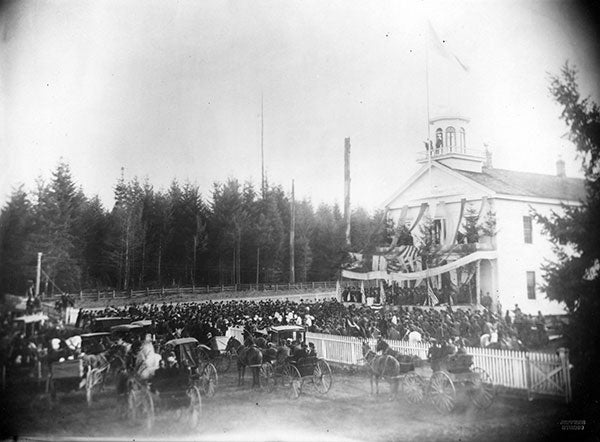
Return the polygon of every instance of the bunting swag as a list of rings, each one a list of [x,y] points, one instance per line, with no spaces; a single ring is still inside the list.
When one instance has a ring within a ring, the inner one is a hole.
[[[457,235],[460,228],[463,216],[466,203],[466,198],[461,198],[461,203],[459,215],[457,223],[450,241],[449,244],[454,244],[456,240]]]
[[[484,212],[484,209],[487,204],[487,196],[483,196],[482,199],[482,201],[480,209],[478,216],[478,220],[481,220],[481,217]]]
[[[390,273],[402,270],[406,272],[411,271],[417,271],[417,262],[420,258],[418,248],[414,246],[406,245],[399,247],[397,252],[393,253],[389,253],[385,255],[387,263],[387,269]]]
[[[398,220],[398,226],[403,225],[405,221],[408,211],[408,205],[406,205],[402,207],[402,208],[400,216]],[[397,244],[399,237],[399,232],[397,231],[392,240],[392,242],[388,250],[383,253],[385,254],[390,253],[397,245]]]
[[[370,280],[383,279],[389,281],[399,281],[423,279],[439,275],[443,273],[451,271],[470,263],[483,259],[492,260],[497,258],[497,251],[478,251],[444,265],[425,270],[408,273],[388,273],[384,271],[377,271],[365,273],[354,272],[346,270],[342,270],[342,277],[361,281]]]
[[[419,213],[415,221],[409,230],[411,232],[413,231],[415,227],[419,224],[424,214],[428,207],[428,203],[426,202],[425,202],[421,204],[420,208]]]

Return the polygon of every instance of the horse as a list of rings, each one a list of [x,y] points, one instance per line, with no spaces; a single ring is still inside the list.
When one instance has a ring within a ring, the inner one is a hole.
[[[399,383],[400,367],[398,361],[393,357],[389,355],[378,355],[372,350],[367,342],[363,342],[362,347],[362,351],[363,357],[369,367],[371,376],[370,377],[371,394],[373,394],[373,381],[375,381],[376,390],[376,394],[379,394],[379,389],[378,387],[380,378],[388,379],[390,383],[392,392],[392,399],[394,399],[397,395]]]
[[[245,370],[246,366],[252,368],[253,378],[252,387],[258,386],[260,389],[260,368],[263,362],[263,354],[260,348],[254,345],[246,346],[242,344],[235,338],[231,337],[228,341],[225,352],[230,351],[237,353],[238,381],[238,386],[242,385],[244,380]]]
[[[380,338],[377,343],[375,351],[380,352],[384,355],[388,355],[393,357],[402,365],[404,365],[401,371],[405,372],[414,370],[415,366],[414,365],[415,359],[419,358],[415,356],[404,355],[397,351],[392,349],[387,342]]]

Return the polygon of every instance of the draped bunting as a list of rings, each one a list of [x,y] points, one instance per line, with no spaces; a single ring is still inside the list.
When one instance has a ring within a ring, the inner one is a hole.
[[[417,217],[415,221],[409,230],[411,233],[417,225],[418,225],[422,218],[428,207],[428,203],[425,202],[421,204],[419,212]]]
[[[377,271],[364,273],[354,272],[346,270],[342,270],[342,277],[350,279],[361,280],[361,281],[370,280],[383,279],[389,281],[398,281],[423,279],[439,275],[443,273],[451,271],[470,263],[483,259],[497,259],[497,251],[478,251],[441,266],[420,271],[405,273],[388,273],[384,271]]]
[[[402,207],[400,217],[399,217],[397,225],[399,226],[404,224],[408,211],[408,205],[406,205]],[[388,250],[383,253],[388,253],[392,251],[397,245],[397,244],[399,237],[399,231],[396,231],[396,233],[393,238],[390,246]]]
[[[481,217],[484,212],[484,210],[487,205],[488,201],[487,196],[483,196],[482,199],[480,210],[478,216],[478,220],[481,220]]]
[[[388,272],[397,272],[401,270],[405,271],[405,272],[417,270],[419,257],[419,251],[417,247],[409,245],[405,245],[403,246],[399,246],[395,252],[386,254],[385,258],[387,262],[387,268]]]
[[[461,198],[461,203],[458,220],[452,236],[449,242],[449,244],[453,244],[455,243],[458,232],[461,226],[462,219],[463,217],[466,204],[466,198]]]

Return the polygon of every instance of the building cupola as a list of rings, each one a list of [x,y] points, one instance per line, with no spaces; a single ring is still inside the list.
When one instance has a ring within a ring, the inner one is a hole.
[[[468,119],[463,117],[455,117],[444,116],[430,119],[429,124],[430,133],[433,139],[425,144],[425,154],[418,159],[418,163],[425,163],[431,160],[436,161],[449,167],[455,169],[476,172],[481,172],[485,159],[484,152],[471,149],[467,147],[468,140],[467,135]]]

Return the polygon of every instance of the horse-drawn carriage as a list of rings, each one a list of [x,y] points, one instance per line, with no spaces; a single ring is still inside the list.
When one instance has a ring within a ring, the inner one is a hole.
[[[382,377],[387,378],[393,385],[393,390],[398,388],[394,383],[401,380],[403,393],[407,400],[413,403],[421,403],[426,397],[440,413],[448,413],[453,410],[457,402],[457,386],[463,392],[474,406],[479,409],[486,409],[490,407],[495,397],[496,392],[491,378],[487,372],[481,368],[473,366],[473,356],[451,347],[431,347],[427,361],[423,360],[416,356],[404,355],[390,348],[386,341],[380,340],[377,344],[376,351],[382,351],[380,356],[370,349],[368,343],[363,343],[363,354],[372,374],[371,382]]]
[[[50,352],[48,361],[45,391],[51,403],[56,399],[57,390],[68,391],[85,387],[87,404],[91,406],[93,395],[104,388],[106,377],[110,367],[109,359],[104,354],[109,346],[108,341],[110,332],[94,332],[80,335],[80,348],[73,350],[69,356],[57,354],[58,360]]]
[[[283,386],[289,388],[289,397],[293,399],[298,398],[305,383],[311,383],[320,394],[325,394],[330,390],[332,383],[332,372],[327,362],[308,350],[307,351],[305,329],[299,326],[288,325],[286,326],[273,326],[268,331],[270,342],[283,348],[284,344],[291,342],[297,344],[296,348],[291,348],[289,354],[279,352],[273,363],[272,371],[275,385],[280,378]]]
[[[171,339],[165,343],[162,349],[162,359],[161,366],[155,371],[153,376],[143,380],[138,374],[131,374],[128,384],[128,408],[130,418],[135,421],[142,421],[148,429],[152,428],[155,416],[155,402],[161,406],[176,409],[179,415],[185,417],[192,428],[196,428],[199,422],[202,404],[202,395],[210,397],[214,396],[218,384],[217,369],[210,363],[203,361],[199,356],[198,340],[191,337]]]
[[[488,373],[480,367],[473,367],[473,356],[460,352],[452,355],[445,355],[431,359],[431,367],[433,371],[426,388],[427,396],[437,410],[442,413],[448,413],[453,410],[457,402],[457,386],[461,389],[475,407],[482,410],[490,407],[494,401],[496,390],[492,380]]]
[[[218,373],[226,373],[229,369],[231,364],[231,360],[235,357],[235,353],[227,350],[228,337],[224,336],[214,336],[210,338],[208,345],[203,344],[199,344],[198,349],[199,357],[204,361],[212,363],[215,367]]]

